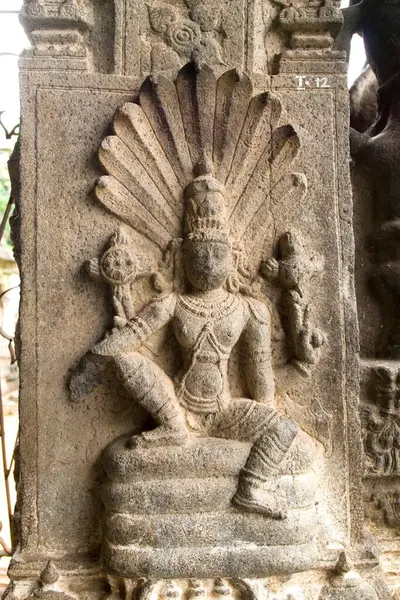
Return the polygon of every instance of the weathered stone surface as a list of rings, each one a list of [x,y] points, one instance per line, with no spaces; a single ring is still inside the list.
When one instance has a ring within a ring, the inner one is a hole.
[[[214,573],[230,576],[252,574],[262,576],[268,568],[271,573],[280,572],[290,568],[298,569],[298,545],[303,547],[302,567],[315,561],[315,541],[318,519],[315,507],[318,479],[311,469],[315,455],[312,451],[312,444],[299,441],[279,468],[280,473],[292,473],[270,477],[270,485],[281,495],[285,495],[288,512],[286,520],[276,521],[259,514],[241,513],[230,505],[237,486],[237,479],[251,449],[250,445],[204,438],[188,445],[171,448],[165,447],[141,450],[134,453],[126,445],[127,437],[112,444],[107,450],[106,467],[110,481],[103,489],[102,499],[107,511],[104,524],[105,547],[104,552],[105,564],[112,570],[118,571],[117,565],[124,564],[124,577],[137,577],[142,564],[151,576],[166,577],[179,575],[203,577],[211,573],[207,556],[212,556]],[[239,547],[240,569],[236,563],[234,546]],[[255,566],[261,555],[263,564],[260,570]],[[282,544],[285,548],[285,554],[280,550]],[[308,448],[308,465],[305,460]]]
[[[330,50],[342,21],[337,2],[202,3],[58,2],[27,0],[22,16],[34,47],[21,61],[23,120],[21,139],[21,266],[23,281],[21,317],[21,415],[20,546],[11,570],[13,596],[23,599],[32,594],[99,598],[109,583],[111,598],[207,597],[258,598],[336,598],[327,570],[334,568],[341,550],[350,546],[363,575],[375,560],[363,534],[361,479],[364,471],[359,406],[358,338],[353,279],[353,247],[347,140],[348,103],[343,52]],[[60,575],[47,585],[41,575],[52,559]]]
[[[225,477],[236,477],[248,456],[251,445],[245,442],[235,443],[226,440],[211,438],[195,438],[191,440],[190,445],[178,446],[171,448],[162,447],[145,449],[134,453],[130,452],[126,446],[129,437],[121,437],[105,449],[103,456],[103,465],[109,478],[114,481],[128,482],[140,480],[143,473],[154,475],[163,479],[189,477],[195,472],[197,476],[210,477],[217,475]],[[294,441],[289,453],[285,456],[277,469],[277,473],[292,475],[304,474],[311,470],[316,452],[315,444],[305,435],[300,432]]]
[[[382,564],[393,589],[398,591],[400,583],[398,567],[394,566],[398,561],[400,546],[397,523],[399,475],[400,411],[398,387],[399,361],[399,319],[398,315],[399,251],[399,190],[398,165],[400,88],[399,83],[400,63],[399,42],[400,6],[398,2],[376,2],[371,0],[348,8],[347,29],[359,31],[363,36],[368,60],[379,84],[377,96],[377,117],[369,129],[362,134],[352,130],[351,147],[353,163],[353,185],[355,201],[355,228],[357,253],[356,276],[362,363],[361,410],[365,456],[365,472],[364,489],[367,523],[378,539],[383,552]]]

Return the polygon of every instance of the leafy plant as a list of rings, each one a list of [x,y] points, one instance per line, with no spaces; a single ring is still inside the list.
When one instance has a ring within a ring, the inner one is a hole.
[[[7,162],[10,155],[10,150],[3,150],[3,148],[0,152],[0,223],[4,214],[9,200],[10,194],[10,182],[8,173]],[[1,243],[11,248],[12,246],[10,235],[10,226],[8,221]]]

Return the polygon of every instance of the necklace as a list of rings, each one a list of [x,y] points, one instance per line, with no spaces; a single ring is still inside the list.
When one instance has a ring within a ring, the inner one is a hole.
[[[230,313],[237,307],[238,299],[234,294],[227,294],[226,298],[217,302],[208,302],[194,296],[186,295],[178,297],[178,302],[183,309],[190,313],[213,319],[225,316]]]

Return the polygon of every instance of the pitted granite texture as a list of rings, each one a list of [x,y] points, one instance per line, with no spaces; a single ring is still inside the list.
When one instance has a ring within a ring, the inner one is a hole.
[[[18,504],[18,549],[10,570],[12,582],[7,594],[22,600],[28,597],[98,599],[106,593],[112,598],[286,598],[313,600],[358,592],[382,597],[375,550],[363,531],[361,480],[363,473],[359,396],[358,338],[353,270],[352,204],[348,164],[348,103],[344,55],[331,47],[343,21],[337,2],[316,1],[248,3],[159,2],[145,3],[122,0],[111,2],[27,0],[21,16],[33,46],[21,59],[22,115],[19,215],[22,286],[21,323],[21,456]],[[343,568],[342,552],[352,555],[355,567]]]

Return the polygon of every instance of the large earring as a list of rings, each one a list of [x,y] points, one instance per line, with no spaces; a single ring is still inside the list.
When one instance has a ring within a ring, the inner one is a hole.
[[[232,246],[232,270],[226,281],[226,288],[228,292],[235,294],[239,293],[240,289],[240,283],[238,271],[239,259],[239,248],[236,246]]]
[[[238,293],[243,293],[248,296],[249,291],[249,287],[246,282],[250,279],[250,274],[246,260],[246,256],[243,247],[240,243],[235,243],[232,248],[233,266],[231,275],[227,278],[226,287],[227,291],[237,294]]]
[[[179,293],[184,290],[182,251],[181,251],[183,240],[180,238],[170,240],[164,252],[161,261],[159,264],[157,273],[154,273],[152,279],[152,287],[159,293],[164,293],[174,291]]]
[[[226,290],[231,293],[235,294],[239,293],[240,289],[240,284],[239,277],[237,275],[233,274],[227,278],[226,283]]]

